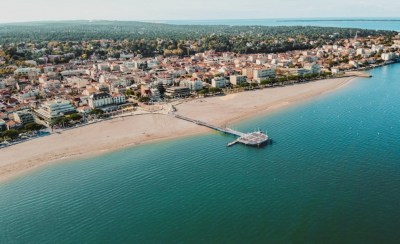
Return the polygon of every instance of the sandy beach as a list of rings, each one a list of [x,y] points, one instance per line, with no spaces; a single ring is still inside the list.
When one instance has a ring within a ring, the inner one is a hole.
[[[66,131],[23,143],[0,150],[0,182],[22,175],[49,164],[81,157],[89,157],[140,144],[208,132],[211,130],[175,118],[168,115],[151,114],[114,119]],[[277,109],[336,90],[346,85],[354,77],[345,77],[347,78],[330,79],[283,87],[278,87],[208,98],[196,99],[176,106],[177,113],[191,118],[213,123],[222,126],[229,125],[243,119]]]

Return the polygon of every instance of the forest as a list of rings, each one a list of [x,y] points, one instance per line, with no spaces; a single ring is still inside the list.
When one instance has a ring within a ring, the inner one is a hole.
[[[0,43],[3,47],[28,43],[34,43],[38,46],[46,46],[50,42],[70,42],[81,42],[97,40],[110,40],[123,43],[118,46],[116,51],[132,52],[148,56],[156,54],[173,55],[183,55],[210,50],[221,52],[229,51],[237,53],[270,53],[309,49],[344,38],[353,38],[358,31],[358,37],[377,36],[391,37],[394,32],[344,28],[325,27],[281,26],[276,27],[262,26],[236,26],[214,25],[175,25],[130,21],[58,21],[56,22],[39,22],[4,24],[0,24]]]

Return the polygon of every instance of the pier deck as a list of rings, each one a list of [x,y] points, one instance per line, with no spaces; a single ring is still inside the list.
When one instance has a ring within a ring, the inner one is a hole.
[[[230,128],[224,128],[220,127],[201,121],[193,119],[176,114],[174,116],[179,119],[194,123],[201,126],[207,127],[214,130],[227,134],[233,135],[239,137],[238,139],[233,142],[228,144],[228,146],[232,146],[238,143],[241,143],[250,146],[260,146],[265,144],[270,140],[267,134],[265,134],[260,131],[249,133],[244,133],[234,130]]]

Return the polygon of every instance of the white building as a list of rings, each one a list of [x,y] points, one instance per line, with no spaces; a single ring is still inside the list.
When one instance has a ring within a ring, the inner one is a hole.
[[[89,97],[89,106],[94,109],[105,106],[111,105],[115,102],[113,102],[113,98],[110,94],[106,93],[97,93],[99,94],[94,94]]]
[[[90,81],[88,79],[84,79],[79,77],[72,77],[70,78],[66,78],[66,82],[70,85],[78,88],[84,88],[89,85],[90,85]]]
[[[87,72],[84,70],[65,70],[67,71],[62,71],[61,74],[63,76],[79,76],[84,74]]]
[[[14,112],[14,120],[19,123],[24,124],[24,125],[27,124],[35,122],[33,115],[28,111],[16,111],[18,112]]]
[[[151,88],[150,90],[151,94],[151,98],[155,101],[159,101],[161,99],[161,95],[158,89],[156,88]]]
[[[306,76],[304,75],[310,74],[310,70],[303,68],[298,68],[300,69],[295,69],[295,72],[293,74],[298,76],[301,77]]]
[[[226,86],[227,80],[223,77],[216,77],[212,79],[212,81],[211,86],[215,88],[225,88]]]
[[[113,94],[112,96],[113,104],[122,104],[126,102],[126,97],[124,95],[120,94]]]
[[[31,75],[35,76],[39,75],[40,71],[39,69],[35,68],[19,68],[14,71],[15,76],[16,75],[24,75],[22,76]]]
[[[361,55],[362,57],[365,53],[365,49],[363,48],[358,48],[356,51],[356,55]]]
[[[234,85],[240,85],[246,82],[247,81],[247,77],[243,75],[233,75],[231,76],[230,77],[230,83]]]
[[[381,58],[385,61],[387,61],[394,60],[396,57],[395,53],[389,52],[391,53],[382,53]]]
[[[123,59],[130,59],[134,58],[134,54],[120,54],[120,58]]]
[[[99,63],[101,64],[97,64],[97,69],[100,71],[110,71],[110,64],[108,63]]]
[[[308,71],[312,74],[319,74],[321,70],[320,66],[319,65],[314,63],[314,64],[305,65],[304,68],[308,70],[310,70]]]
[[[6,82],[4,81],[0,81],[0,89],[5,89],[6,87]]]
[[[264,80],[270,78],[274,78],[275,76],[275,70],[273,69],[255,69],[253,72],[253,79],[259,82],[262,80]]]
[[[54,101],[50,101],[43,103],[39,109],[35,110],[36,115],[40,118],[44,120],[48,123],[52,121],[54,119],[58,117],[60,117],[66,114],[68,114],[76,112],[75,108],[69,101],[65,100],[52,100]]]
[[[99,93],[97,94],[93,94],[89,97],[88,101],[89,105],[92,109],[94,109],[110,105],[117,104],[122,104],[126,102],[126,99],[124,95],[119,94],[115,94],[111,95],[107,93]]]
[[[181,82],[181,86],[189,88],[192,91],[198,91],[203,89],[203,84],[201,80],[194,79],[192,80],[184,80]]]
[[[7,129],[7,125],[5,121],[2,119],[0,119],[0,131],[5,131]]]

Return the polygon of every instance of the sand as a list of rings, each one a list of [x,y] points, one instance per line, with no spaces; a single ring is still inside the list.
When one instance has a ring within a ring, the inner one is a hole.
[[[153,114],[147,114],[110,120],[66,131],[5,148],[0,150],[0,183],[53,163],[62,162],[80,157],[89,157],[144,143],[210,132],[210,130],[175,118],[169,115]],[[290,86],[264,89],[208,98],[196,99],[176,106],[177,113],[191,118],[213,123],[223,127],[257,114],[261,114],[333,91],[347,84],[353,77],[344,78],[324,80]]]

